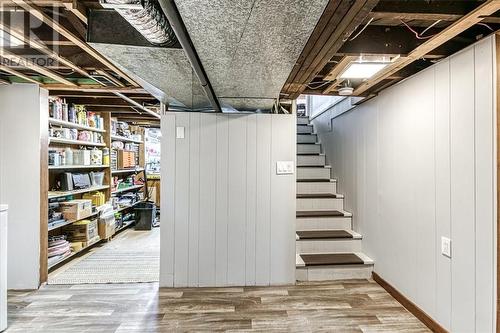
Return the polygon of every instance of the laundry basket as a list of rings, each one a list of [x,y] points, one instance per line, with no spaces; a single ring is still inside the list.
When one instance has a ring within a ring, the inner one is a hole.
[[[135,209],[136,221],[135,230],[151,230],[156,217],[156,206],[154,202],[146,201],[147,202],[142,202],[136,205],[134,211]]]

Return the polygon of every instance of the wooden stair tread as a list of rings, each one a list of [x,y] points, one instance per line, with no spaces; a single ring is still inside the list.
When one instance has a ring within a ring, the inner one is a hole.
[[[320,211],[297,211],[296,213],[296,217],[331,217],[346,216],[342,212],[335,210],[324,210]]]
[[[295,181],[300,182],[330,182],[331,180],[332,179],[321,178],[323,179],[317,178],[319,179],[298,179]]]
[[[304,262],[305,266],[335,265],[364,264],[364,261],[354,253],[331,253],[329,254],[301,254],[300,256]]]
[[[308,198],[338,198],[338,196],[337,194],[329,193],[317,193],[315,194],[297,194],[296,197],[301,199]]]
[[[309,240],[316,239],[314,240],[323,239],[333,239],[331,238],[340,239],[352,239],[354,235],[345,230],[307,230],[305,231],[297,231],[296,233],[299,237],[300,240]]]

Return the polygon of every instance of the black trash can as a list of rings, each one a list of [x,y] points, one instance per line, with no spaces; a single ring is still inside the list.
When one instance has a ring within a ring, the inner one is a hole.
[[[136,221],[135,230],[151,230],[156,217],[156,207],[155,203],[148,201],[142,202],[136,205],[134,209],[136,217]]]

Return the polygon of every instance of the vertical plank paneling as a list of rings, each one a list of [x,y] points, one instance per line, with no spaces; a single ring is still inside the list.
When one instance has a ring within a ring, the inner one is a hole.
[[[441,237],[451,238],[450,199],[450,99],[450,85],[449,60],[444,60],[435,66],[435,70],[435,163],[435,182],[436,231],[435,235],[436,249],[440,249],[441,243]],[[442,326],[449,330],[451,329],[451,259],[442,255],[440,251],[436,251],[436,312],[435,317]]]
[[[453,243],[452,278],[452,331],[463,332],[473,332],[475,328],[475,247],[473,240],[475,236],[475,217],[474,210],[475,206],[474,157],[474,99],[470,97],[470,92],[474,90],[474,64],[474,53],[472,48],[450,58],[451,84],[451,119],[450,123],[451,139],[451,213],[452,227],[451,232]]]
[[[216,156],[217,150],[217,118],[210,114],[201,113],[200,143],[200,219],[199,242],[199,286],[215,286],[215,278],[216,254],[215,250],[216,244],[216,187],[217,181],[216,177],[217,171],[217,160]]]
[[[200,207],[200,120],[200,113],[189,113],[190,120],[189,129],[189,175],[190,179],[189,184],[189,254],[188,285],[194,287],[198,286],[198,263],[199,229]]]
[[[495,288],[493,282],[495,274],[492,263],[495,262],[494,231],[493,223],[495,206],[494,197],[494,167],[495,163],[494,156],[494,116],[493,112],[494,86],[494,67],[493,63],[497,59],[493,57],[494,41],[490,38],[480,42],[474,47],[475,55],[475,139],[475,200],[476,240],[475,245],[476,255],[475,259],[476,263],[475,277],[476,289],[475,301],[476,313],[476,332],[493,332],[495,327],[493,310],[495,301],[494,294]]]
[[[176,138],[176,146],[175,163],[176,167],[175,178],[175,254],[174,268],[175,270],[174,279],[175,286],[187,286],[188,282],[189,252],[189,217],[190,179],[189,160],[190,156],[189,152],[190,144],[190,130],[189,113],[178,113],[176,116],[176,127],[185,127],[185,138]]]
[[[161,197],[162,225],[160,229],[161,246],[160,275],[160,286],[165,287],[173,287],[174,283],[174,264],[175,242],[175,204],[176,200],[175,195],[175,164],[176,149],[175,134],[176,114],[167,114],[162,116],[161,123],[161,129],[162,133],[161,146],[162,151],[161,158],[162,171],[161,182]]]
[[[295,160],[295,116],[272,115],[175,113],[164,117],[162,125],[164,149],[162,175],[164,186],[162,193],[163,224],[162,231],[162,286],[198,286],[261,285],[293,283],[295,276],[295,175],[274,176],[276,160]],[[176,139],[176,127],[185,127],[185,139]],[[277,205],[272,209],[273,199]]]
[[[256,204],[256,285],[266,285],[270,283],[270,259],[271,245],[270,241],[271,207],[271,166],[271,138],[272,128],[271,126],[272,116],[267,114],[262,114],[257,117],[257,175],[256,190],[258,194]]]
[[[246,125],[247,115],[229,115],[229,160],[228,179],[229,183],[228,192],[229,197],[228,216],[228,250],[228,280],[228,284],[233,285],[245,285],[245,269],[246,265],[245,260],[246,239],[245,235],[246,227],[246,137]]]
[[[295,160],[295,136],[290,137],[290,133],[293,133],[296,125],[294,121],[290,121],[291,118],[295,119],[295,115],[276,115],[272,117],[271,148],[271,235],[272,242],[270,260],[271,268],[271,284],[285,284],[294,282],[295,244],[295,229],[294,225],[296,206],[296,188],[295,173],[292,175],[276,175],[276,165],[277,161]],[[293,145],[284,143],[292,139]]]
[[[256,274],[255,270],[256,262],[256,208],[257,192],[256,188],[257,180],[257,115],[251,115],[247,117],[247,121],[246,164],[246,232],[246,285],[254,285],[256,281]]]
[[[217,149],[216,154],[217,158],[216,175],[216,259],[216,285],[227,285],[227,265],[228,255],[227,251],[228,221],[228,147],[229,143],[228,132],[228,115],[216,115],[217,121]]]

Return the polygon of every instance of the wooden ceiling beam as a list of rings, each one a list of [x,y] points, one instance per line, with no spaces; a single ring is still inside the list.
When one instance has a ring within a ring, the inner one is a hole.
[[[330,71],[326,76],[325,74],[324,80],[335,80],[346,67],[352,62],[356,60],[360,56],[344,56]]]
[[[24,58],[14,54],[7,50],[3,49],[0,55],[1,58],[7,59],[12,62],[13,62],[17,65],[28,68],[52,79],[65,85],[69,86],[78,87],[75,83],[68,80],[62,76],[50,70],[45,67],[38,65]]]
[[[373,24],[377,24],[376,20],[393,20],[414,21],[416,20],[421,21],[425,21],[434,22],[439,20],[449,22],[453,22],[458,20],[465,15],[460,14],[438,13],[414,12],[382,12],[374,11],[369,14],[368,19],[374,18]],[[480,22],[486,23],[500,24],[500,17],[487,17]],[[411,26],[411,21],[407,23]]]
[[[27,45],[45,54],[64,65],[87,77],[90,77],[89,73],[81,68],[77,66],[70,61],[59,55],[42,43],[30,38],[20,31],[14,28],[10,27],[6,25],[0,21],[0,29],[12,36],[22,41]]]
[[[345,81],[345,79],[335,79],[327,88],[322,91],[322,94],[329,94],[336,90],[337,87]]]
[[[294,99],[300,95],[306,88],[308,83],[317,75],[337,52],[345,41],[356,29],[364,20],[379,1],[376,0],[335,1],[331,0],[328,6],[333,2],[339,3],[333,14],[325,12],[319,20],[323,23],[327,21],[326,25],[322,25],[318,24],[310,39],[303,51],[306,55],[301,63],[300,57],[297,65],[298,69],[294,68],[282,92],[289,95],[289,98]],[[331,16],[323,18],[325,14]],[[322,31],[316,32],[317,29]]]
[[[42,83],[38,81],[18,71],[8,67],[4,65],[0,65],[0,70],[8,73],[18,77],[29,82],[37,84],[41,84]]]
[[[113,93],[117,92],[129,94],[143,94],[147,93],[145,89],[141,88],[127,87],[105,87],[98,85],[81,85],[77,87],[72,87],[59,84],[46,84],[41,87],[49,90],[68,91],[72,91],[95,92],[100,92]]]
[[[354,91],[353,95],[360,96],[379,83],[388,77],[394,74],[423,56],[451,39],[482,20],[485,17],[493,14],[500,9],[500,0],[488,0],[481,5],[452,24],[433,37],[429,39],[409,53],[406,58],[402,58],[398,59],[389,65],[370,79],[358,86]]]
[[[58,33],[75,44],[91,56],[122,77],[135,87],[139,87],[137,83],[125,73],[95,50],[92,47],[82,40],[72,32],[63,26],[58,22],[55,21],[49,16],[39,7],[31,1],[27,0],[10,0],[30,14],[49,26]]]
[[[79,19],[86,25],[88,25],[87,10],[87,9],[84,4],[77,0],[63,0],[63,3],[66,9],[70,11]]]

